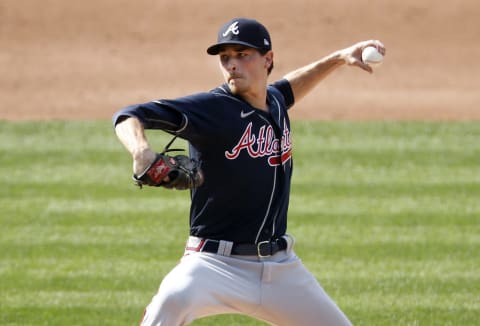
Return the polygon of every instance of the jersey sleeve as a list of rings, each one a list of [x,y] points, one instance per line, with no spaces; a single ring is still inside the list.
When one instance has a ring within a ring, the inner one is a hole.
[[[271,85],[275,88],[283,95],[287,109],[289,109],[294,105],[295,101],[293,92],[290,84],[287,79],[282,79],[278,81]]]
[[[159,129],[176,135],[193,143],[203,142],[211,138],[211,134],[217,130],[215,123],[219,114],[225,110],[216,104],[215,95],[211,93],[198,93],[183,97],[172,99],[164,99],[128,106],[117,112],[112,118],[114,126],[127,117],[135,117],[139,119],[143,125],[145,129]]]
[[[114,126],[126,118],[131,117],[135,117],[139,119],[143,125],[145,129],[160,129],[172,133],[176,133],[183,129],[187,123],[187,119],[182,113],[163,105],[158,101],[153,101],[145,103],[127,106],[119,111],[113,116],[112,121]]]

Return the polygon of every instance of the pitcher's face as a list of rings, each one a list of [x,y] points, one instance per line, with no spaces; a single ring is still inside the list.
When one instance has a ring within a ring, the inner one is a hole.
[[[223,47],[219,53],[220,65],[225,81],[228,85],[232,93],[238,95],[249,92],[254,92],[259,87],[265,87],[268,74],[268,67],[270,66],[273,56],[271,51],[264,55],[261,54],[255,49],[243,46],[235,45],[230,45]]]

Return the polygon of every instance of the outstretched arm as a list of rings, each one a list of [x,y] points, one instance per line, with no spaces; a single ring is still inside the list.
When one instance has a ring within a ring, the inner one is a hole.
[[[294,96],[296,102],[306,95],[322,80],[339,67],[345,64],[358,67],[372,74],[372,68],[366,64],[362,62],[361,56],[363,49],[369,46],[373,46],[377,48],[381,54],[385,54],[385,47],[379,40],[370,40],[357,43],[347,48],[336,51],[319,60],[291,72],[284,76],[290,83]]]

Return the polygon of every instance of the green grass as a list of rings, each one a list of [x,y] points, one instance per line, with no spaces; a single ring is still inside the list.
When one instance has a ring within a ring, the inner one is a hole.
[[[293,129],[295,166],[290,209],[289,230],[297,239],[296,252],[355,325],[479,325],[480,301],[480,123],[366,122],[294,122]],[[135,189],[130,179],[131,159],[117,140],[109,122],[0,122],[0,325],[136,325],[164,275],[176,264],[181,255],[188,230],[188,193],[158,189]],[[266,325],[247,317],[226,314],[197,321],[193,325]],[[151,142],[160,150],[170,137],[156,132]]]

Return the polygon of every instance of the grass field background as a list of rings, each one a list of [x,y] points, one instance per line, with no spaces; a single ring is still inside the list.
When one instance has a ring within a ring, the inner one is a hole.
[[[296,252],[355,325],[480,325],[480,122],[439,123],[435,122],[297,122],[293,122],[294,172],[290,209],[289,230],[297,239]],[[131,159],[116,138],[109,121],[0,122],[0,325],[136,325],[164,275],[176,264],[182,253],[188,230],[188,193],[152,188],[139,190],[131,183]],[[197,320],[193,325],[266,325],[247,317],[228,315]],[[169,138],[157,131],[151,142],[159,151]]]

